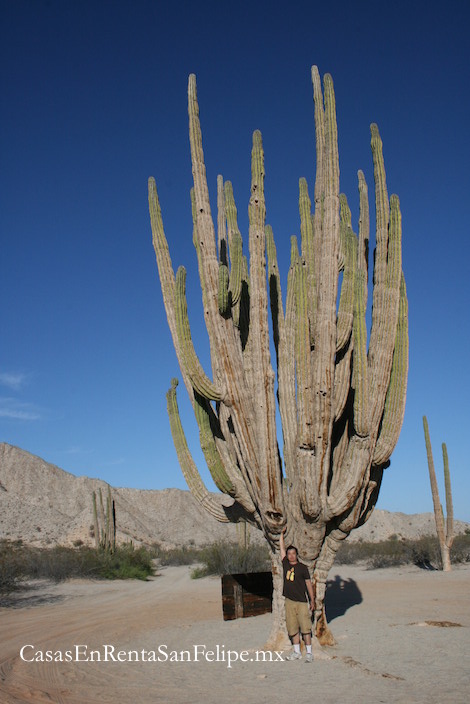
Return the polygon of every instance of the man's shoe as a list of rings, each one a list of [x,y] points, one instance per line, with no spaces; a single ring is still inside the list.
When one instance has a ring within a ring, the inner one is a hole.
[[[285,660],[290,661],[297,660],[301,659],[302,655],[294,650],[285,657]]]
[[[306,663],[310,663],[314,660],[313,659],[312,653],[307,653],[305,657],[305,661]]]

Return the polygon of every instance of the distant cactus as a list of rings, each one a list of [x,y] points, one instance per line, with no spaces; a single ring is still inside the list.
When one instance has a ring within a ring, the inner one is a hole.
[[[95,547],[103,549],[114,553],[116,546],[116,519],[115,502],[111,495],[111,487],[108,485],[106,501],[106,512],[105,512],[102,492],[99,488],[99,506],[97,506],[97,497],[95,491],[92,492],[92,501],[93,511],[94,529]]]
[[[452,546],[454,538],[453,505],[452,498],[449,466],[447,449],[445,443],[442,444],[445,489],[446,499],[446,519],[444,519],[443,510],[440,500],[433,458],[428,424],[426,416],[423,416],[423,423],[430,481],[433,501],[436,528],[440,549],[443,567],[443,571],[451,571],[450,550]]]
[[[272,647],[281,642],[283,635],[282,569],[279,556],[279,535],[287,524],[287,539],[298,547],[302,559],[308,564],[315,586],[315,629],[322,642],[333,642],[326,623],[324,601],[326,579],[343,538],[368,519],[376,503],[383,474],[399,435],[404,415],[408,366],[408,323],[406,290],[401,261],[401,217],[398,196],[388,196],[380,135],[376,125],[371,125],[371,142],[375,180],[376,242],[373,277],[372,322],[369,345],[366,324],[368,284],[369,214],[367,187],[363,173],[359,171],[359,236],[353,232],[347,199],[339,193],[339,164],[335,100],[332,77],[325,74],[323,94],[317,67],[312,67],[317,163],[313,210],[305,178],[299,181],[300,243],[293,236],[285,302],[283,298],[273,231],[265,222],[264,155],[260,131],[253,132],[251,197],[249,203],[248,257],[244,255],[231,183],[217,178],[217,234],[212,220],[194,75],[189,76],[188,93],[189,128],[194,188],[191,192],[194,243],[197,255],[205,321],[210,343],[212,378],[207,375],[195,351],[190,329],[185,292],[186,271],[181,266],[174,275],[154,178],[149,178],[149,204],[153,238],[166,313],[182,375],[199,426],[201,447],[216,486],[233,500],[227,507],[206,490],[190,453],[179,416],[174,379],[167,396],[170,424],[178,458],[189,488],[199,502],[219,521],[247,521],[262,531],[271,549],[274,587]],[[282,427],[283,463],[277,440],[276,398]],[[271,359],[270,328],[276,357],[277,382]],[[271,307],[271,327],[267,317]]]

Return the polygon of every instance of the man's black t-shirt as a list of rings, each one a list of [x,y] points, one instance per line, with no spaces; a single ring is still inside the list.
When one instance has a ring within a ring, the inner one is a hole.
[[[310,579],[310,575],[307,566],[301,562],[297,562],[295,565],[291,565],[286,555],[282,561],[284,577],[283,596],[293,601],[303,602],[307,602],[307,597],[305,580]]]

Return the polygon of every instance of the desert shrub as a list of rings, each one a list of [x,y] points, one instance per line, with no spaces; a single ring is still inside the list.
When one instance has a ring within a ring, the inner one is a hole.
[[[219,541],[202,549],[199,560],[203,563],[203,567],[193,570],[192,576],[195,578],[211,575],[217,575],[265,571],[270,569],[270,560],[268,547],[264,545],[253,545],[245,548],[235,543],[231,543],[227,541]]]
[[[152,555],[147,548],[143,547],[136,548],[131,544],[127,544],[117,548],[113,553],[105,551],[101,551],[101,562],[97,567],[97,576],[110,579],[140,579],[145,580],[149,576],[154,574],[153,559]]]
[[[429,569],[442,569],[442,561],[437,536],[424,536],[420,538],[412,541],[406,541],[405,545],[408,559],[407,562],[417,565],[417,566]]]
[[[336,564],[353,564],[366,561],[374,556],[376,551],[375,547],[376,543],[360,541],[356,542],[350,542],[346,540],[341,544],[336,557]]]
[[[17,586],[23,578],[40,578],[49,579],[57,582],[74,577],[117,579],[145,579],[154,572],[151,552],[142,547],[136,549],[131,543],[117,547],[114,553],[84,546],[76,548],[57,546],[50,548],[40,548],[21,546],[10,543],[0,548],[0,563],[4,593],[11,590],[10,585]]]
[[[382,553],[378,553],[374,554],[367,560],[367,569],[378,569],[399,566],[405,564],[407,561],[405,553],[402,551],[393,551],[387,550]]]
[[[159,564],[165,566],[170,566],[191,565],[200,561],[201,557],[202,548],[198,548],[191,544],[188,546],[184,546],[175,548],[165,549],[156,544],[152,545],[152,554],[159,560]]]
[[[192,565],[200,560],[201,549],[199,548],[182,546],[181,548],[168,549],[160,558],[160,564],[165,565]]]
[[[456,563],[461,563],[470,562],[470,533],[467,533],[468,528],[465,533],[466,534],[457,535],[454,540],[451,550],[451,562]]]
[[[21,541],[14,542],[4,539],[0,539],[0,594],[7,594],[15,590],[18,586],[24,574],[21,561],[21,550],[22,548]]]
[[[371,569],[397,566],[405,564],[412,564],[429,569],[441,569],[442,565],[438,541],[436,536],[425,536],[414,540],[398,539],[398,536],[392,535],[388,540],[377,542],[350,542],[344,541],[338,552],[336,562],[340,564],[364,563]],[[459,548],[456,553],[465,559],[465,547],[462,552]],[[454,562],[459,561],[452,556]],[[456,545],[460,545],[456,538]]]

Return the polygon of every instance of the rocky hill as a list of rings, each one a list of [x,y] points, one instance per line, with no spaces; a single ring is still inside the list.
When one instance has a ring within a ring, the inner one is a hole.
[[[92,492],[101,489],[107,493],[108,485],[103,481],[83,476],[77,477],[23,450],[0,442],[0,538],[21,539],[26,543],[36,545],[72,544],[79,539],[86,544],[93,544],[92,531],[93,523]],[[188,491],[176,489],[144,490],[125,488],[112,488],[112,495],[115,501],[117,522],[117,538],[119,542],[130,540],[147,543],[157,542],[166,547],[191,544],[202,545],[220,539],[237,540],[237,527],[230,524],[220,524],[203,510]],[[410,515],[376,510],[366,525],[351,533],[350,540],[383,540],[392,535],[409,538],[435,533],[434,518],[432,513]],[[463,532],[469,524],[456,521],[456,532]],[[261,533],[252,529],[252,540],[261,539]]]

